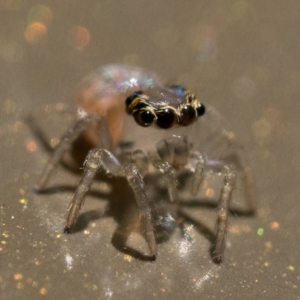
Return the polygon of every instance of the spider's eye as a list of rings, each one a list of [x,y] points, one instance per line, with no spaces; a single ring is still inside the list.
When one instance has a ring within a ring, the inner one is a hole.
[[[190,105],[184,105],[181,109],[180,111],[179,124],[186,126],[190,124],[195,120],[196,116],[196,112],[194,108]]]
[[[127,112],[131,112],[132,110],[132,105],[134,105],[134,102],[138,102],[140,98],[141,95],[143,95],[143,92],[141,91],[136,91],[134,92],[127,98],[125,102],[126,106]]]
[[[153,123],[155,116],[152,111],[148,109],[143,109],[145,110],[142,110],[134,112],[133,116],[134,116],[136,122],[140,125],[144,127],[148,127],[149,126]]]
[[[176,123],[177,117],[175,110],[170,108],[166,108],[159,110],[156,112],[157,118],[156,124],[161,128],[166,129],[171,127]]]
[[[197,114],[199,118],[201,116],[204,115],[205,111],[205,106],[203,104],[199,103],[196,108]]]
[[[172,85],[168,87],[175,92],[178,96],[184,96],[186,92],[186,90],[183,86],[179,85]]]

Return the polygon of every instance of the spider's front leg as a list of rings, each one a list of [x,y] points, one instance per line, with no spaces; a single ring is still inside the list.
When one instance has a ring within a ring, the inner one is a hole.
[[[156,256],[156,243],[153,226],[152,215],[152,211],[151,207],[150,202],[146,194],[145,188],[145,184],[141,174],[135,164],[129,164],[125,169],[126,176],[129,184],[134,193],[138,208],[142,231],[144,232],[145,238],[148,244],[152,258],[155,260]]]
[[[121,171],[121,166],[119,162],[108,150],[101,148],[95,148],[90,151],[85,161],[84,166],[84,173],[77,187],[73,197],[69,206],[69,211],[65,228],[63,232],[69,233],[72,227],[75,223],[77,219],[80,209],[84,201],[85,197],[87,193],[90,189],[92,182],[97,172],[101,169],[106,171],[115,175]]]
[[[227,228],[229,208],[233,189],[235,188],[236,175],[235,171],[233,167],[226,166],[226,171],[223,184],[220,195],[218,206],[218,215],[216,225],[216,232],[215,241],[212,247],[212,258],[215,263],[221,263],[225,246]]]
[[[99,120],[99,116],[83,114],[83,117],[80,117],[75,123],[61,138],[59,143],[55,149],[52,156],[47,163],[34,189],[38,192],[44,189],[53,171],[58,165],[62,158],[64,154],[68,151],[72,144],[85,129],[89,126],[95,122]]]

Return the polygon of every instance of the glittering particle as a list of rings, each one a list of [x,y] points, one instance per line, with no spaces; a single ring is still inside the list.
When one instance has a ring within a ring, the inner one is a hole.
[[[70,44],[79,50],[82,50],[88,46],[91,38],[89,30],[85,27],[81,26],[75,26],[72,30],[70,38]]]
[[[37,44],[44,40],[47,34],[47,28],[44,23],[39,22],[36,22],[29,24],[25,30],[24,35],[25,38],[27,42],[34,45],[35,44]]]
[[[14,279],[17,280],[22,280],[23,278],[23,277],[22,273],[18,273],[14,274]]]
[[[40,22],[46,24],[44,25],[48,25],[51,23],[53,16],[51,9],[49,7],[42,5],[38,5],[30,9],[28,16],[28,21],[29,23]]]
[[[132,261],[132,257],[129,255],[124,255],[124,260],[128,262],[131,262]]]
[[[36,143],[33,141],[29,141],[28,143],[27,141],[26,147],[29,152],[34,152],[36,151],[37,147]]]
[[[6,245],[8,243],[6,241],[2,240],[1,243],[2,245]]]
[[[19,281],[16,285],[16,288],[19,289],[23,289],[24,288],[24,284],[20,282]]]
[[[186,239],[182,239],[178,244],[179,254],[181,257],[185,257],[187,255],[190,248],[192,244],[191,242]]]
[[[34,281],[33,281],[32,285],[33,287],[37,287],[38,286],[38,282]]]
[[[179,255],[182,257],[186,256],[188,254],[189,250],[193,243],[193,225],[189,225],[184,228],[183,233],[184,238],[180,240],[179,244],[178,242]]]
[[[295,271],[295,267],[291,265],[290,265],[286,268],[291,271]]]
[[[138,83],[137,82],[136,78],[131,78],[129,81],[129,85],[130,87],[134,87],[137,86]]]
[[[92,288],[94,291],[98,290],[98,286],[94,284]]]
[[[105,297],[109,298],[108,299],[112,298],[113,292],[112,293],[111,289],[108,288],[105,292]]]
[[[37,260],[34,261],[36,262],[34,262],[36,266],[39,266],[40,264],[41,263]]]
[[[271,266],[270,265],[270,262],[266,261],[265,263],[264,261],[264,266],[267,267]]]
[[[263,228],[259,228],[257,231],[257,233],[260,237],[261,236],[264,234],[264,229]]]
[[[271,241],[267,241],[266,243],[265,241],[265,246],[267,249],[271,249],[273,246],[272,242]]]
[[[10,237],[9,236],[8,232],[6,231],[5,230],[2,234],[2,236],[4,236],[6,238]]]
[[[213,198],[215,194],[215,191],[213,189],[209,188],[208,188],[205,193],[206,197],[211,198]]]
[[[68,254],[65,255],[65,260],[68,271],[69,270],[73,268],[73,264],[74,260],[73,257]]]
[[[54,148],[58,145],[59,141],[60,140],[56,138],[52,138],[50,141],[50,144],[52,148]]]
[[[271,229],[276,230],[278,230],[280,228],[280,224],[278,222],[274,221],[275,222],[271,222],[270,225]]]
[[[47,293],[47,289],[45,288],[41,288],[39,291],[41,295],[46,295]]]
[[[24,198],[20,199],[19,198],[19,202],[22,204],[27,204],[28,200]]]
[[[204,282],[205,282],[211,278],[211,275],[209,274],[205,274],[205,275],[201,277],[197,280],[195,280],[195,284],[197,288],[201,288],[203,286]]]
[[[90,231],[88,230],[84,230],[84,232],[82,232],[86,235],[89,235],[90,233]]]

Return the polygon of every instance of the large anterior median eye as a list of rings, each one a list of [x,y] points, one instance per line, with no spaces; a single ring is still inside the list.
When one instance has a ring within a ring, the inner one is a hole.
[[[156,111],[157,120],[156,121],[157,126],[164,129],[167,129],[171,127],[176,123],[177,117],[176,112],[174,109],[170,108],[167,107]]]
[[[142,110],[138,110],[133,113],[135,120],[138,124],[144,127],[146,127],[150,126],[153,122],[155,118],[155,116],[151,109],[143,109]]]

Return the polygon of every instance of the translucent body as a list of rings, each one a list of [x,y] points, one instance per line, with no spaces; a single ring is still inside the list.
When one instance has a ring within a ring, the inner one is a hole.
[[[170,202],[179,203],[182,190],[196,197],[199,192],[207,169],[216,172],[224,171],[224,180],[220,190],[220,194],[215,239],[212,246],[212,257],[215,262],[220,263],[224,251],[228,212],[233,189],[235,185],[236,169],[239,169],[245,188],[249,211],[253,212],[253,187],[252,176],[243,151],[232,132],[225,129],[223,120],[213,108],[208,108],[203,117],[204,109],[194,95],[180,86],[164,86],[155,74],[135,67],[116,65],[110,65],[97,70],[83,81],[76,99],[78,121],[62,136],[61,140],[38,182],[36,189],[40,190],[44,188],[53,170],[59,162],[63,155],[82,132],[93,146],[85,161],[84,174],[71,201],[65,231],[69,232],[75,223],[86,194],[89,190],[96,173],[101,171],[111,175],[125,177],[131,189],[136,201],[142,232],[149,246],[151,257],[156,258],[155,221],[153,207],[148,195],[144,178],[151,174],[161,174],[152,178],[151,187],[158,190],[162,179]],[[139,118],[144,111],[150,112],[153,124],[143,123]],[[178,177],[186,177],[185,183],[179,190]]]

